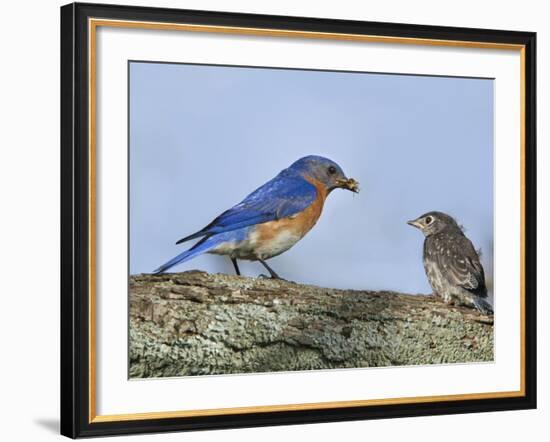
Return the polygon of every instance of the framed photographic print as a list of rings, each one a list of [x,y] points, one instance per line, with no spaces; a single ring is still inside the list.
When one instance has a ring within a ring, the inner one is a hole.
[[[73,437],[321,422],[534,408],[536,404],[536,318],[535,33],[106,5],[72,4],[61,7],[61,196],[62,200],[61,325],[61,433]]]

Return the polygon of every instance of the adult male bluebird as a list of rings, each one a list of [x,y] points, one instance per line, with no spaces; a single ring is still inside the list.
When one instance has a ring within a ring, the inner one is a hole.
[[[319,156],[307,156],[298,160],[275,177],[254,191],[239,203],[220,215],[204,228],[179,240],[176,244],[198,238],[202,238],[196,244],[156,269],[154,273],[161,273],[180,263],[187,261],[203,253],[210,253],[229,256],[234,266],[236,273],[240,275],[237,259],[259,261],[268,271],[272,278],[279,278],[276,272],[267,265],[266,260],[279,255],[289,249],[308,233],[320,217],[326,197],[333,189],[342,188],[355,192],[359,191],[358,182],[352,178],[348,179],[339,165],[329,159]]]
[[[493,307],[486,301],[487,293],[484,271],[478,255],[472,243],[464,234],[461,228],[452,217],[442,212],[432,211],[408,222],[408,224],[421,230],[425,237],[423,252],[423,263],[428,280],[435,294],[441,296],[446,303],[456,300],[461,304],[472,305],[483,314],[493,314]]]

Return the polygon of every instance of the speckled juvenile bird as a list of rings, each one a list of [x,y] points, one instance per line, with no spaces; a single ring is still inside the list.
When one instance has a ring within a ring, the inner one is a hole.
[[[461,228],[452,217],[442,212],[432,211],[408,222],[408,224],[421,230],[425,237],[423,252],[423,262],[426,274],[434,293],[442,298],[447,303],[456,302],[474,307],[482,313],[488,315],[493,314],[493,308],[487,301],[487,289],[485,283],[484,271],[478,255],[472,243],[464,234]]]

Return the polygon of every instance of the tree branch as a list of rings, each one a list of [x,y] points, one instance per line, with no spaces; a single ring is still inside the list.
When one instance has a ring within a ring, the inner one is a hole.
[[[437,298],[383,291],[379,292],[330,289],[278,280],[260,279],[192,271],[176,274],[130,276],[130,377],[154,377],[339,368],[449,363],[493,360],[493,321],[469,308],[446,305]]]

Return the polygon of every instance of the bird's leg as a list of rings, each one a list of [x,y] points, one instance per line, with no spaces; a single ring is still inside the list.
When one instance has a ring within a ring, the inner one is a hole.
[[[236,258],[231,258],[231,260],[233,264],[236,273],[239,277],[241,274],[238,265],[237,260]]]
[[[267,269],[270,274],[271,278],[276,279],[281,279],[277,273],[271,268],[268,265],[265,261],[260,259],[261,264]]]

